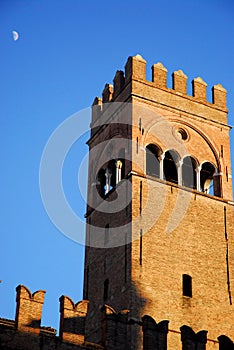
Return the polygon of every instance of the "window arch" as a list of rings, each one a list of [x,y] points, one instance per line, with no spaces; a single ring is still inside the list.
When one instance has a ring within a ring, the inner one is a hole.
[[[195,159],[192,157],[188,156],[183,159],[182,170],[182,185],[189,188],[196,189],[197,187],[197,173],[196,171],[197,167],[197,163]]]
[[[209,162],[206,162],[202,164],[200,175],[200,179],[201,191],[207,194],[216,195],[214,189],[214,180],[215,168],[213,164]]]
[[[166,181],[174,182],[174,183],[178,184],[178,177],[177,164],[179,161],[179,156],[177,152],[173,150],[170,150],[165,153],[165,155],[163,165],[164,177]]]
[[[162,153],[161,149],[156,145],[152,144],[150,144],[146,146],[146,174],[152,176],[159,178],[160,176],[160,165],[159,158]]]

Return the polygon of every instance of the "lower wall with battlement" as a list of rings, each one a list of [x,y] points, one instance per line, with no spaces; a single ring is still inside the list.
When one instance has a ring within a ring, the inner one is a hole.
[[[182,325],[179,330],[171,330],[169,320],[163,320],[157,323],[151,316],[145,315],[139,320],[130,317],[130,310],[123,310],[117,313],[111,306],[105,305],[100,309],[101,329],[102,338],[100,344],[96,344],[85,341],[85,322],[88,309],[88,300],[79,301],[76,305],[69,297],[63,296],[60,299],[60,324],[59,335],[56,335],[56,330],[50,327],[45,327],[41,326],[41,317],[45,291],[38,291],[32,294],[27,287],[20,285],[16,288],[16,315],[15,320],[11,320],[0,318],[0,350],[69,350],[88,349],[125,350],[129,349],[158,350],[234,350],[234,344],[231,339],[222,334],[215,340],[209,339],[209,334],[207,330],[201,330],[196,333],[192,328],[186,325]],[[142,332],[142,344],[135,344],[134,340],[131,336],[133,329]],[[176,348],[170,344],[179,344]]]
[[[15,320],[8,320],[0,317],[0,350],[45,350],[100,349],[104,349],[101,345],[90,343],[84,340],[85,321],[88,307],[88,301],[83,300],[75,304],[68,296],[60,296],[60,324],[59,335],[56,335],[57,331],[50,327],[45,327],[41,326],[42,308],[43,307],[45,291],[40,290],[32,294],[28,288],[20,284],[16,289],[16,313]]]

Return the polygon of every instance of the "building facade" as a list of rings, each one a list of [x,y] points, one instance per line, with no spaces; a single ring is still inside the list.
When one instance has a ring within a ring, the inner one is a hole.
[[[92,108],[91,134],[88,142],[89,152],[88,192],[86,218],[87,222],[84,276],[84,300],[76,304],[69,298],[64,296],[60,298],[60,328],[58,337],[55,330],[41,326],[41,315],[45,292],[39,291],[33,294],[24,286],[17,286],[17,302],[15,321],[0,319],[0,348],[6,350],[33,349],[78,349],[141,350],[193,350],[225,350],[234,349],[234,322],[232,289],[234,285],[234,221],[229,131],[226,102],[226,90],[219,84],[212,88],[212,102],[207,101],[206,92],[207,84],[199,77],[192,81],[192,97],[187,92],[187,76],[180,70],[172,73],[172,89],[167,84],[167,69],[160,63],[152,65],[152,81],[146,80],[146,61],[139,55],[128,58],[124,71],[117,71],[112,85],[106,84],[101,98],[95,98]]]

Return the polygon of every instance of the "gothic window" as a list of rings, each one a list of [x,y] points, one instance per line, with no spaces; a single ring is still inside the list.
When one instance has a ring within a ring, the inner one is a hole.
[[[188,156],[183,159],[182,170],[182,185],[189,188],[196,189],[197,187],[197,175],[196,171],[197,165],[195,159],[189,156]]]
[[[214,178],[215,169],[214,165],[208,162],[206,162],[202,164],[201,172],[200,173],[200,177],[201,191],[207,194],[215,194],[214,191],[214,182],[213,178]]]
[[[116,185],[116,162],[113,158],[113,160],[111,160],[107,163],[99,170],[97,178],[97,190],[100,196],[103,198],[107,195],[109,191],[113,189]]]
[[[153,144],[149,144],[146,148],[146,174],[152,176],[159,178],[160,176],[160,169],[159,158],[162,152],[161,151],[159,147]]]
[[[182,276],[182,284],[183,296],[192,297],[192,277],[190,275],[184,274]]]
[[[165,153],[165,154],[163,166],[164,173],[164,177],[166,181],[169,181],[178,184],[178,179],[177,164],[179,160],[179,156],[176,151],[170,150]]]

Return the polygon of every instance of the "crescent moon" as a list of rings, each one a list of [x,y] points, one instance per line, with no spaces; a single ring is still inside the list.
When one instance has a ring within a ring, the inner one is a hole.
[[[19,35],[16,31],[12,31],[13,39],[15,41],[17,41],[19,39]]]

